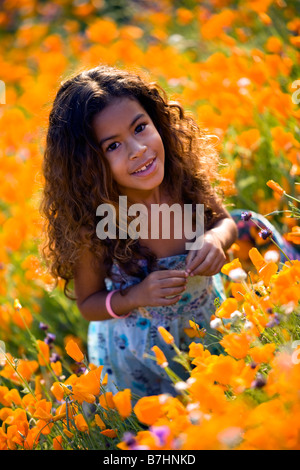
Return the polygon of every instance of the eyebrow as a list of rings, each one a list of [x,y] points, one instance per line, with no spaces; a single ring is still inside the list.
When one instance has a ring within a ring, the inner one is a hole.
[[[139,113],[133,120],[130,125],[129,128],[131,128],[141,117],[145,117],[145,114],[143,113]],[[99,144],[102,145],[103,145],[103,143],[109,140],[114,139],[118,137],[118,135],[114,135],[101,140]]]

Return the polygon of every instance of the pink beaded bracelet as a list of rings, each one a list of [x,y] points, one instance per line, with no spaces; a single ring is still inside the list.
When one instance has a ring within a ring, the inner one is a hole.
[[[131,313],[131,312],[125,315],[120,315],[120,316],[114,313],[111,307],[111,298],[114,293],[118,291],[118,289],[112,291],[110,291],[107,296],[106,299],[106,308],[110,316],[111,316],[114,318],[119,318],[117,319],[124,318],[128,317]]]

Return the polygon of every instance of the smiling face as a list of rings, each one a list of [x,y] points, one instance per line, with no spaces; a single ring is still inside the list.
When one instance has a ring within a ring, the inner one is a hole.
[[[165,155],[163,143],[161,137],[153,123],[150,117],[137,100],[123,97],[125,98],[115,98],[111,103],[95,116],[93,123],[94,130],[105,157],[108,161],[115,181],[118,185],[122,193],[136,199],[142,198],[147,194],[149,195],[153,190],[157,189],[162,182],[164,177],[164,167]]]

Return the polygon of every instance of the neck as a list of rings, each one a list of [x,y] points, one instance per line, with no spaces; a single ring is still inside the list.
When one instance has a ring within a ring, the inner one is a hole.
[[[138,203],[145,205],[148,209],[150,209],[152,204],[162,204],[165,200],[163,196],[163,192],[161,186],[161,184],[159,187],[155,188],[152,190],[147,190],[143,191],[143,190],[138,191],[134,190],[134,193],[127,189],[123,194],[123,195],[127,196],[128,204],[129,206],[133,204]]]

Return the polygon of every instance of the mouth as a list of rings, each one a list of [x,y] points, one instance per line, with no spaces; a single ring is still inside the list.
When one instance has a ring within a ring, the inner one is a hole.
[[[139,169],[132,173],[132,175],[139,176],[144,176],[150,174],[155,169],[156,165],[156,157],[153,157],[149,162]]]

